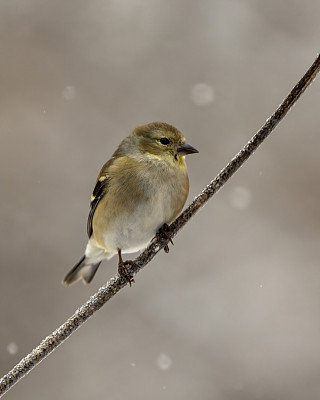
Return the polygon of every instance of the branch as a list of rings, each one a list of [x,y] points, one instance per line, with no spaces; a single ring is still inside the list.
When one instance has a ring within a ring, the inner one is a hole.
[[[301,79],[295,86],[273,114],[262,127],[243,148],[194,200],[187,208],[170,226],[170,237],[175,236],[186,224],[194,215],[226,182],[244,163],[254,152],[263,141],[265,140],[296,102],[318,73],[320,68],[320,55],[318,55],[314,62]],[[6,393],[11,387],[27,374],[48,355],[56,349],[61,344],[121,289],[128,284],[126,280],[117,274],[103,286],[63,324],[51,334],[44,339],[33,351],[24,358],[7,374],[0,381],[0,397]],[[134,261],[135,265],[130,267],[130,273],[136,274],[151,261],[156,254],[168,244],[169,238],[159,238],[151,243]]]

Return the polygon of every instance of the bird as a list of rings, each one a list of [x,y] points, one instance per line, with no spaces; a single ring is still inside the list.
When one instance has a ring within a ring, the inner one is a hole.
[[[63,284],[68,286],[81,279],[84,284],[89,284],[95,275],[102,261],[107,260],[118,254],[118,271],[130,284],[134,281],[128,272],[127,265],[132,265],[133,261],[123,261],[122,254],[131,253],[144,249],[162,228],[166,230],[168,226],[181,212],[186,202],[189,191],[189,181],[185,159],[186,155],[199,152],[194,147],[186,143],[185,137],[177,128],[164,122],[153,122],[148,124],[137,126],[130,135],[123,139],[119,146],[110,159],[103,166],[98,176],[91,198],[90,209],[87,224],[87,233],[89,238],[84,255],[80,260],[69,272],[63,280]]]

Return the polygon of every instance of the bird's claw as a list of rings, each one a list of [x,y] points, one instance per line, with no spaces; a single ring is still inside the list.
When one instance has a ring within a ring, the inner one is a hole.
[[[131,288],[132,283],[136,282],[135,281],[127,266],[132,266],[136,264],[134,262],[130,260],[125,260],[127,261],[120,261],[118,265],[118,271],[119,275],[125,279],[130,285]]]
[[[166,223],[162,225],[157,232],[156,235],[153,240],[164,241],[170,241],[170,242],[173,246],[174,244],[171,238],[171,233],[170,226]],[[168,243],[164,246],[163,250],[164,248],[165,253],[169,253],[169,248]]]

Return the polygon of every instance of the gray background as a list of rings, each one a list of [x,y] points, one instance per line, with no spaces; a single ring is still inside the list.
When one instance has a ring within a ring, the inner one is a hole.
[[[319,49],[320,1],[233,0],[207,1],[29,0],[2,0],[0,4],[0,128],[1,240],[0,319],[0,371],[2,375],[68,317],[116,271],[116,259],[104,263],[90,287],[78,285],[66,289],[60,283],[65,274],[82,255],[86,242],[86,224],[90,194],[100,168],[121,141],[136,125],[158,120],[174,124],[201,153],[187,158],[191,183],[190,202],[263,123],[313,61]],[[121,292],[63,345],[7,394],[6,399],[247,399],[315,399],[320,397],[320,328],[319,207],[320,83],[318,79],[270,138],[232,179],[177,237],[169,255],[162,253],[136,278],[136,283]]]

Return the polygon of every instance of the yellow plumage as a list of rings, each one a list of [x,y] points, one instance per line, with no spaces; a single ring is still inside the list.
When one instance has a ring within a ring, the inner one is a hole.
[[[121,253],[131,253],[145,248],[162,225],[168,224],[174,220],[181,211],[187,199],[189,188],[189,183],[185,159],[185,155],[197,152],[192,146],[185,144],[185,138],[177,129],[170,125],[160,122],[157,122],[137,127],[131,134],[121,142],[118,148],[109,161],[103,166],[97,179],[95,188],[91,197],[91,207],[88,219],[88,231],[89,239],[84,256],[76,266],[66,276],[64,283],[68,285],[81,278],[84,283],[90,283],[98,267],[103,259],[109,259],[118,253],[119,257],[119,272],[125,272],[125,264],[122,260]],[[130,284],[132,278],[127,277]]]

